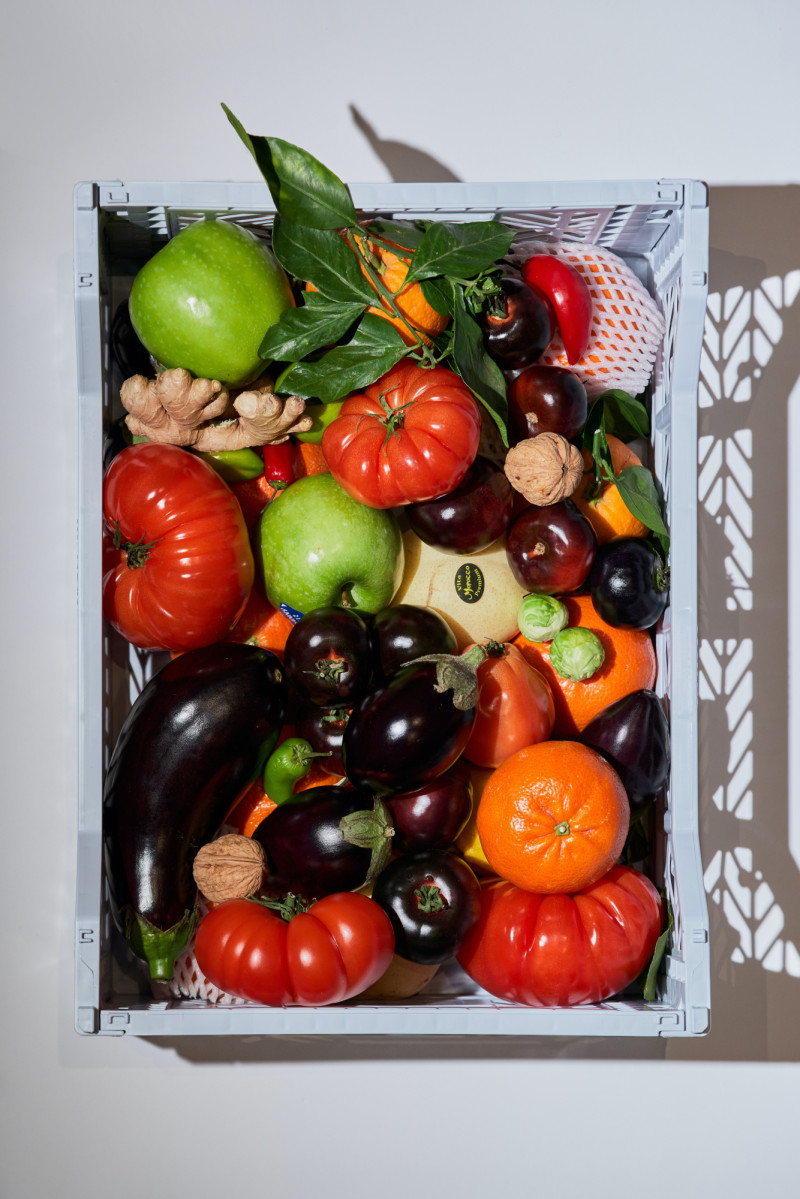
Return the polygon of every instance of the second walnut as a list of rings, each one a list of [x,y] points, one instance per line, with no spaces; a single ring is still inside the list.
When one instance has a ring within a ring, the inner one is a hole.
[[[505,458],[504,471],[513,487],[535,506],[549,506],[571,496],[579,487],[583,474],[583,460],[579,449],[558,433],[546,432],[522,441],[510,448]]]

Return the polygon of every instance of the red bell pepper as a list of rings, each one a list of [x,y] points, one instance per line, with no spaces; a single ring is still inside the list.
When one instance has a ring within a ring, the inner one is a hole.
[[[568,362],[573,365],[581,360],[589,346],[593,309],[592,297],[588,285],[580,272],[569,263],[549,254],[539,254],[531,257],[523,264],[521,273],[526,283],[544,293],[550,301],[554,309]]]

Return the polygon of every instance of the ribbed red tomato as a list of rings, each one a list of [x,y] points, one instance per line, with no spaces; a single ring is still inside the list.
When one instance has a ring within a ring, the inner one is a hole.
[[[371,986],[387,969],[394,952],[394,933],[388,916],[374,900],[356,892],[336,892],[318,901],[307,911],[285,917],[254,899],[229,899],[209,911],[198,927],[194,952],[202,974],[227,994],[270,1006],[318,1006],[344,1001]]]
[[[128,640],[141,649],[183,651],[208,645],[224,638],[232,629],[248,601],[254,578],[254,561],[241,509],[232,492],[209,465],[192,453],[175,446],[143,443],[124,448],[113,460],[103,482],[103,514],[105,523],[103,603],[105,617]]]
[[[548,739],[553,729],[555,714],[554,702],[549,685],[540,673],[528,663],[521,651],[514,644],[487,642],[484,646],[488,655],[477,668],[479,695],[473,727],[463,755],[476,766],[494,769],[519,749]]]
[[[425,368],[406,358],[362,393],[345,400],[339,415],[323,433],[322,447],[328,466],[340,486],[361,503],[376,508],[387,508],[434,499],[451,491],[462,481],[476,456],[481,432],[481,412],[468,387],[457,374],[443,367]]]
[[[600,880],[575,894],[539,894],[521,889],[504,880],[493,880],[482,887],[480,920],[467,935],[458,955],[458,962],[478,985],[501,999],[529,1006],[550,1007],[600,1002],[623,990],[638,977],[651,959],[662,928],[662,907],[658,891],[646,876],[630,868],[616,865]]]

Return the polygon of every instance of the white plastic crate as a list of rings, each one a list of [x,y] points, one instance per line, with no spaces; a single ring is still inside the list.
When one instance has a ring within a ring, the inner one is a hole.
[[[665,887],[675,920],[655,1003],[620,997],[604,1003],[557,1009],[534,1009],[501,1002],[477,988],[455,964],[440,970],[423,994],[401,1003],[355,1002],[314,1009],[181,1001],[155,1002],[142,964],[133,958],[112,924],[103,872],[101,825],[103,778],[119,729],[135,697],[166,658],[135,650],[103,624],[101,608],[101,501],[103,436],[111,422],[122,413],[118,392],[121,380],[110,353],[111,322],[141,264],[188,221],[208,212],[268,234],[274,211],[265,184],[88,182],[75,187],[75,299],[80,413],[79,616],[79,771],[75,994],[77,1031],[88,1034],[189,1035],[226,1034],[673,1036],[706,1033],[710,1019],[708,920],[698,840],[697,719],[697,387],[707,289],[708,206],[706,185],[692,180],[492,184],[397,184],[352,186],[353,200],[365,213],[450,220],[500,218],[514,228],[602,245],[623,257],[657,300],[666,320],[666,334],[648,393],[652,424],[650,464],[662,484],[672,538],[670,603],[655,637],[660,671],[656,689],[665,699],[672,735],[671,778],[658,811],[656,884]]]

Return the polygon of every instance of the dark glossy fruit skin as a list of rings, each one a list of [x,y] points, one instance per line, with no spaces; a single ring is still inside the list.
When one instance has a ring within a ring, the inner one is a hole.
[[[646,629],[655,624],[664,612],[669,598],[664,566],[658,553],[641,538],[618,538],[598,547],[589,577],[589,586],[594,609],[605,622],[614,627]]]
[[[454,706],[451,691],[436,692],[436,664],[423,663],[403,668],[392,675],[385,684],[369,694],[352,713],[343,737],[344,761],[347,777],[355,784],[365,784],[385,793],[411,789],[436,778],[451,767],[464,749],[474,722],[475,708],[460,710]]]
[[[349,710],[345,708],[329,709],[308,703],[300,706],[294,721],[297,735],[310,743],[313,751],[327,755],[318,759],[319,764],[333,774],[344,774],[342,751],[343,734],[349,717]]]
[[[253,835],[264,847],[267,853],[269,871],[267,886],[273,892],[294,892],[309,900],[340,891],[354,890],[365,882],[371,859],[371,850],[348,843],[339,827],[343,817],[357,811],[372,811],[374,800],[368,792],[339,786],[321,786],[298,793],[277,808],[258,826]]]
[[[550,344],[557,326],[552,306],[543,293],[525,283],[520,275],[509,273],[501,278],[500,283],[503,294],[504,314],[495,316],[484,313],[479,319],[483,330],[486,351],[503,370],[515,370],[530,365],[538,360]]]
[[[569,593],[581,587],[588,577],[597,549],[597,540],[593,529],[574,503],[568,499],[545,507],[530,506],[517,514],[508,531],[506,543],[507,558],[515,578],[527,591],[539,594],[554,594]]]
[[[291,688],[303,700],[326,708],[351,705],[363,696],[369,685],[372,673],[372,653],[368,625],[358,613],[341,607],[331,606],[314,609],[295,624],[287,639],[284,651],[284,663]]]
[[[469,766],[460,758],[452,768],[434,780],[411,790],[388,796],[384,800],[395,830],[395,845],[407,851],[442,849],[453,844],[469,820],[473,806],[473,790]]]
[[[196,852],[214,836],[236,798],[258,775],[283,723],[288,691],[281,662],[272,653],[250,645],[220,644],[186,652],[165,666],[142,691],[125,720],[112,755],[105,781],[103,827],[106,870],[114,908],[122,928],[128,908],[162,931],[173,928],[194,908],[197,893],[191,870]]]
[[[446,620],[434,610],[409,604],[400,604],[380,611],[373,617],[371,632],[374,661],[377,675],[385,680],[411,660],[432,653],[455,653],[457,646],[456,638]]]
[[[586,422],[588,411],[588,403],[586,389],[578,377],[566,368],[535,364],[514,377],[507,388],[509,407],[509,431],[512,444],[546,431],[557,433],[571,440],[577,437]]]
[[[440,851],[420,851],[399,856],[383,870],[374,883],[372,897],[387,913],[394,929],[396,953],[410,961],[430,965],[441,963],[455,956],[468,932],[477,921],[480,913],[480,884],[469,866],[456,854]],[[436,887],[443,903],[441,910],[423,911],[425,899],[421,889]]]
[[[670,761],[670,741],[669,726],[660,699],[650,690],[644,689],[632,693],[606,707],[585,727],[580,736],[580,741],[601,754],[617,772],[626,790],[631,806],[641,806],[662,789],[668,777]]]
[[[492,545],[507,529],[513,514],[514,492],[503,470],[487,459],[478,456],[459,486],[445,496],[423,503],[407,505],[404,513],[411,529],[426,543],[447,552],[463,555],[475,553]]]

